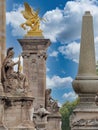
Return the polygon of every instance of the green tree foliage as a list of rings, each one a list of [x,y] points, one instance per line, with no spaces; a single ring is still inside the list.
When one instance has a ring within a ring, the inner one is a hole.
[[[74,100],[76,101],[71,102],[67,101],[68,102],[64,103],[60,109],[60,112],[62,116],[62,130],[71,130],[70,125],[70,120],[69,122],[70,115],[71,115],[74,108],[75,108],[79,101],[79,99]]]

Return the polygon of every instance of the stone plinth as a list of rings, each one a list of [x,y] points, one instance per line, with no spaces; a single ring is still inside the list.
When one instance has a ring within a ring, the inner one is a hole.
[[[73,82],[73,87],[75,91],[79,96],[80,100],[80,102],[74,110],[72,115],[70,119],[71,130],[93,130],[98,129],[98,108],[95,103],[95,96],[98,90],[98,77],[96,73],[95,55],[94,41],[93,26],[93,20],[91,15],[89,11],[87,11],[83,17],[82,28],[81,42],[80,51],[79,67],[78,74],[76,78]]]
[[[34,110],[33,106],[33,102],[34,98],[30,97],[8,97],[4,96],[6,97],[0,97],[0,130],[1,130],[1,128],[5,130],[17,130],[15,129],[23,130],[21,129],[35,130],[35,128],[32,118]]]
[[[8,130],[8,129],[2,126],[0,126],[0,130]]]
[[[35,96],[35,100],[34,107],[37,108],[38,108],[41,103],[44,107],[45,105],[45,98],[46,82],[46,60],[47,56],[46,54],[47,48],[48,48],[50,44],[50,40],[48,39],[42,39],[40,38],[32,39],[32,37],[28,38],[20,39],[18,40],[22,47],[23,51],[22,55],[23,57],[23,65],[24,63],[23,71],[27,76],[29,80],[29,95],[33,96],[34,98]]]
[[[49,115],[47,120],[48,120],[47,130],[61,130],[61,116],[58,112],[58,114],[55,114]]]

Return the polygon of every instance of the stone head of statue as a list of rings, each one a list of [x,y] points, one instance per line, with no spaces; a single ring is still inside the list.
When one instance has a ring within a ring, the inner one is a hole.
[[[9,47],[11,48],[8,48],[7,53],[7,57],[9,57],[13,58],[14,54],[13,47]]]
[[[46,95],[50,95],[52,91],[50,88],[46,90]]]

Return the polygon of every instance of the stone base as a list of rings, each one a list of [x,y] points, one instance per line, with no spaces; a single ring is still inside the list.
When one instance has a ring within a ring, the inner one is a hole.
[[[25,129],[30,128],[32,130],[34,130],[35,126],[32,120],[33,113],[34,111],[33,106],[33,102],[34,98],[32,97],[8,97],[0,96],[0,130],[9,130],[11,127],[11,130],[13,130],[17,128]]]
[[[80,102],[74,110],[73,113],[70,118],[70,122],[71,130],[98,130],[98,105],[97,107],[94,100],[95,98],[95,94],[83,94],[79,95],[80,97]]]
[[[9,130],[3,126],[0,126],[0,130]]]
[[[47,130],[61,130],[61,116],[58,112],[57,114],[51,115],[48,116],[48,119]]]
[[[93,94],[91,93],[96,94],[98,90],[98,86],[97,88],[98,84],[98,76],[94,77],[87,77],[84,79],[80,78],[82,79],[77,79],[72,82],[73,86],[74,89],[77,94],[81,93],[85,93],[84,94],[86,93],[89,94]],[[78,77],[79,77],[79,76],[78,75]],[[94,78],[95,78],[95,79],[94,80]]]
[[[36,31],[34,31],[30,30],[30,32],[29,30],[25,36],[35,36],[33,37],[38,36],[44,36],[42,34],[42,30]]]
[[[98,127],[94,128],[96,127],[87,127],[89,128],[81,127],[83,128],[79,127],[77,127],[71,130],[98,130]]]
[[[36,130],[33,128],[8,128],[8,130]],[[0,130],[1,130],[1,129],[0,128]]]

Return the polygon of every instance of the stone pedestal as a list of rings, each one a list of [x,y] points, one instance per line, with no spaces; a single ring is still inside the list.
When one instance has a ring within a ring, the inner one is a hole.
[[[35,130],[35,128],[32,118],[34,110],[33,109],[33,102],[34,98],[30,97],[9,97],[3,96],[5,97],[0,97],[0,130],[24,130],[22,129],[26,130],[24,129],[28,130],[26,129],[31,130]]]
[[[61,116],[58,112],[57,114],[53,114],[48,116],[47,119],[48,121],[47,130],[61,130]]]
[[[73,82],[73,87],[75,91],[79,96],[80,100],[80,102],[73,112],[73,113],[70,119],[71,129],[72,130],[93,130],[98,129],[98,108],[95,103],[95,96],[98,90],[98,77],[96,73],[95,55],[94,41],[93,26],[93,20],[91,15],[89,11],[87,11],[83,17],[82,28],[81,43],[80,52],[79,67],[78,74],[76,78]]]
[[[47,120],[47,116],[46,116],[42,118],[40,118],[40,117],[36,115],[36,119],[35,120],[37,129],[40,130],[47,130],[47,122],[48,124]]]
[[[38,108],[41,103],[44,107],[45,105],[45,98],[46,82],[46,57],[47,59],[46,51],[50,44],[50,40],[48,39],[42,39],[40,38],[32,39],[32,36],[31,38],[27,38],[21,39],[18,40],[22,47],[23,51],[22,55],[23,57],[23,62],[24,66],[23,67],[23,71],[27,76],[29,80],[29,95],[33,96],[34,97],[35,97],[34,107],[37,108]]]

